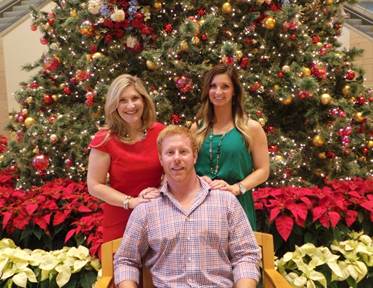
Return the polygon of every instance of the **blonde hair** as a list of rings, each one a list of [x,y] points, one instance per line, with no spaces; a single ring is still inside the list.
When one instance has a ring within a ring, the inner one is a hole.
[[[197,123],[196,140],[199,148],[200,148],[207,135],[212,128],[214,117],[214,107],[209,98],[209,92],[211,83],[216,75],[225,74],[229,76],[232,82],[234,88],[234,92],[232,102],[232,112],[234,125],[240,132],[243,136],[247,147],[249,150],[250,138],[249,130],[246,124],[248,120],[244,110],[244,92],[242,87],[236,69],[231,65],[221,64],[217,64],[204,74],[202,86],[201,102],[202,102],[201,106],[196,116]]]
[[[169,125],[169,126],[162,130],[158,136],[157,141],[157,145],[158,153],[161,154],[162,150],[162,144],[164,140],[168,137],[178,135],[186,136],[190,141],[192,146],[191,148],[192,148],[193,153],[197,153],[198,151],[198,146],[195,138],[191,131],[187,128],[182,126],[173,125]]]
[[[156,118],[155,106],[142,81],[138,77],[127,74],[122,74],[113,80],[110,86],[106,95],[105,110],[105,121],[106,123],[105,128],[109,130],[111,134],[115,134],[121,138],[125,136],[128,132],[128,126],[126,122],[121,118],[117,110],[119,103],[120,98],[123,90],[130,86],[134,87],[134,88],[142,97],[144,101],[144,109],[142,117],[142,129],[148,129],[155,122]]]

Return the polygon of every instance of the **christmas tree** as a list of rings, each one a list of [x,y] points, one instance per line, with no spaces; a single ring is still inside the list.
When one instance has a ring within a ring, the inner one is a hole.
[[[12,167],[18,175],[18,187],[25,187],[58,177],[85,179],[89,139],[104,122],[103,105],[108,84],[119,74],[130,73],[143,78],[156,103],[159,120],[169,123],[190,125],[199,106],[201,75],[215,64],[221,62],[237,66],[247,95],[245,99],[247,111],[250,117],[259,121],[267,132],[272,160],[272,173],[268,185],[304,185],[321,183],[324,179],[372,175],[371,157],[373,144],[372,125],[369,117],[373,99],[373,92],[363,86],[363,71],[351,63],[360,51],[342,49],[338,41],[342,25],[342,6],[345,1],[330,0],[304,1],[248,0],[225,1],[93,0],[85,1],[64,0],[55,2],[57,6],[49,13],[33,11],[34,20],[32,30],[38,29],[44,33],[40,43],[49,48],[39,61],[27,68],[40,68],[38,73],[17,92],[17,99],[21,107],[20,111],[14,114],[8,128],[13,133],[8,152],[1,156],[1,167]]]

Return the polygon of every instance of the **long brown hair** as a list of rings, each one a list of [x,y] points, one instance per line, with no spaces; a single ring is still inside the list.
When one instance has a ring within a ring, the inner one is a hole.
[[[202,103],[196,117],[197,123],[196,137],[199,148],[202,144],[212,126],[214,118],[214,107],[209,98],[209,92],[211,83],[216,75],[225,74],[229,76],[232,82],[234,90],[234,93],[232,101],[232,112],[234,125],[242,134],[245,140],[246,145],[249,149],[250,137],[247,125],[247,117],[244,110],[244,92],[237,72],[233,65],[217,64],[205,73],[203,78],[201,100]]]

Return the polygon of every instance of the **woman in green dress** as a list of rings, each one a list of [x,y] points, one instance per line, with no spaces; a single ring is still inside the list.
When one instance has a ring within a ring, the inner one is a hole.
[[[202,91],[202,103],[197,116],[197,121],[192,125],[191,129],[195,134],[200,148],[196,165],[197,173],[205,178],[210,184],[211,188],[225,190],[237,196],[247,215],[253,230],[256,230],[256,223],[254,206],[251,189],[266,181],[269,175],[269,158],[266,135],[260,124],[256,121],[247,118],[243,106],[243,90],[236,71],[232,65],[218,64],[208,71],[204,76]]]

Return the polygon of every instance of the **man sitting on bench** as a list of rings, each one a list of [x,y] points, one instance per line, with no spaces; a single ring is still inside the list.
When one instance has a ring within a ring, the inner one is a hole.
[[[115,255],[114,266],[114,275],[116,285],[121,288],[138,286],[142,263],[151,270],[154,287],[234,287],[255,288],[260,276],[259,268],[260,258],[260,251],[247,218],[240,204],[234,195],[220,190],[210,190],[208,184],[196,175],[194,167],[197,155],[197,146],[194,138],[187,128],[176,126],[169,126],[160,133],[157,141],[159,158],[165,174],[166,179],[164,185],[160,188],[161,196],[136,207],[130,217],[119,249]]]

